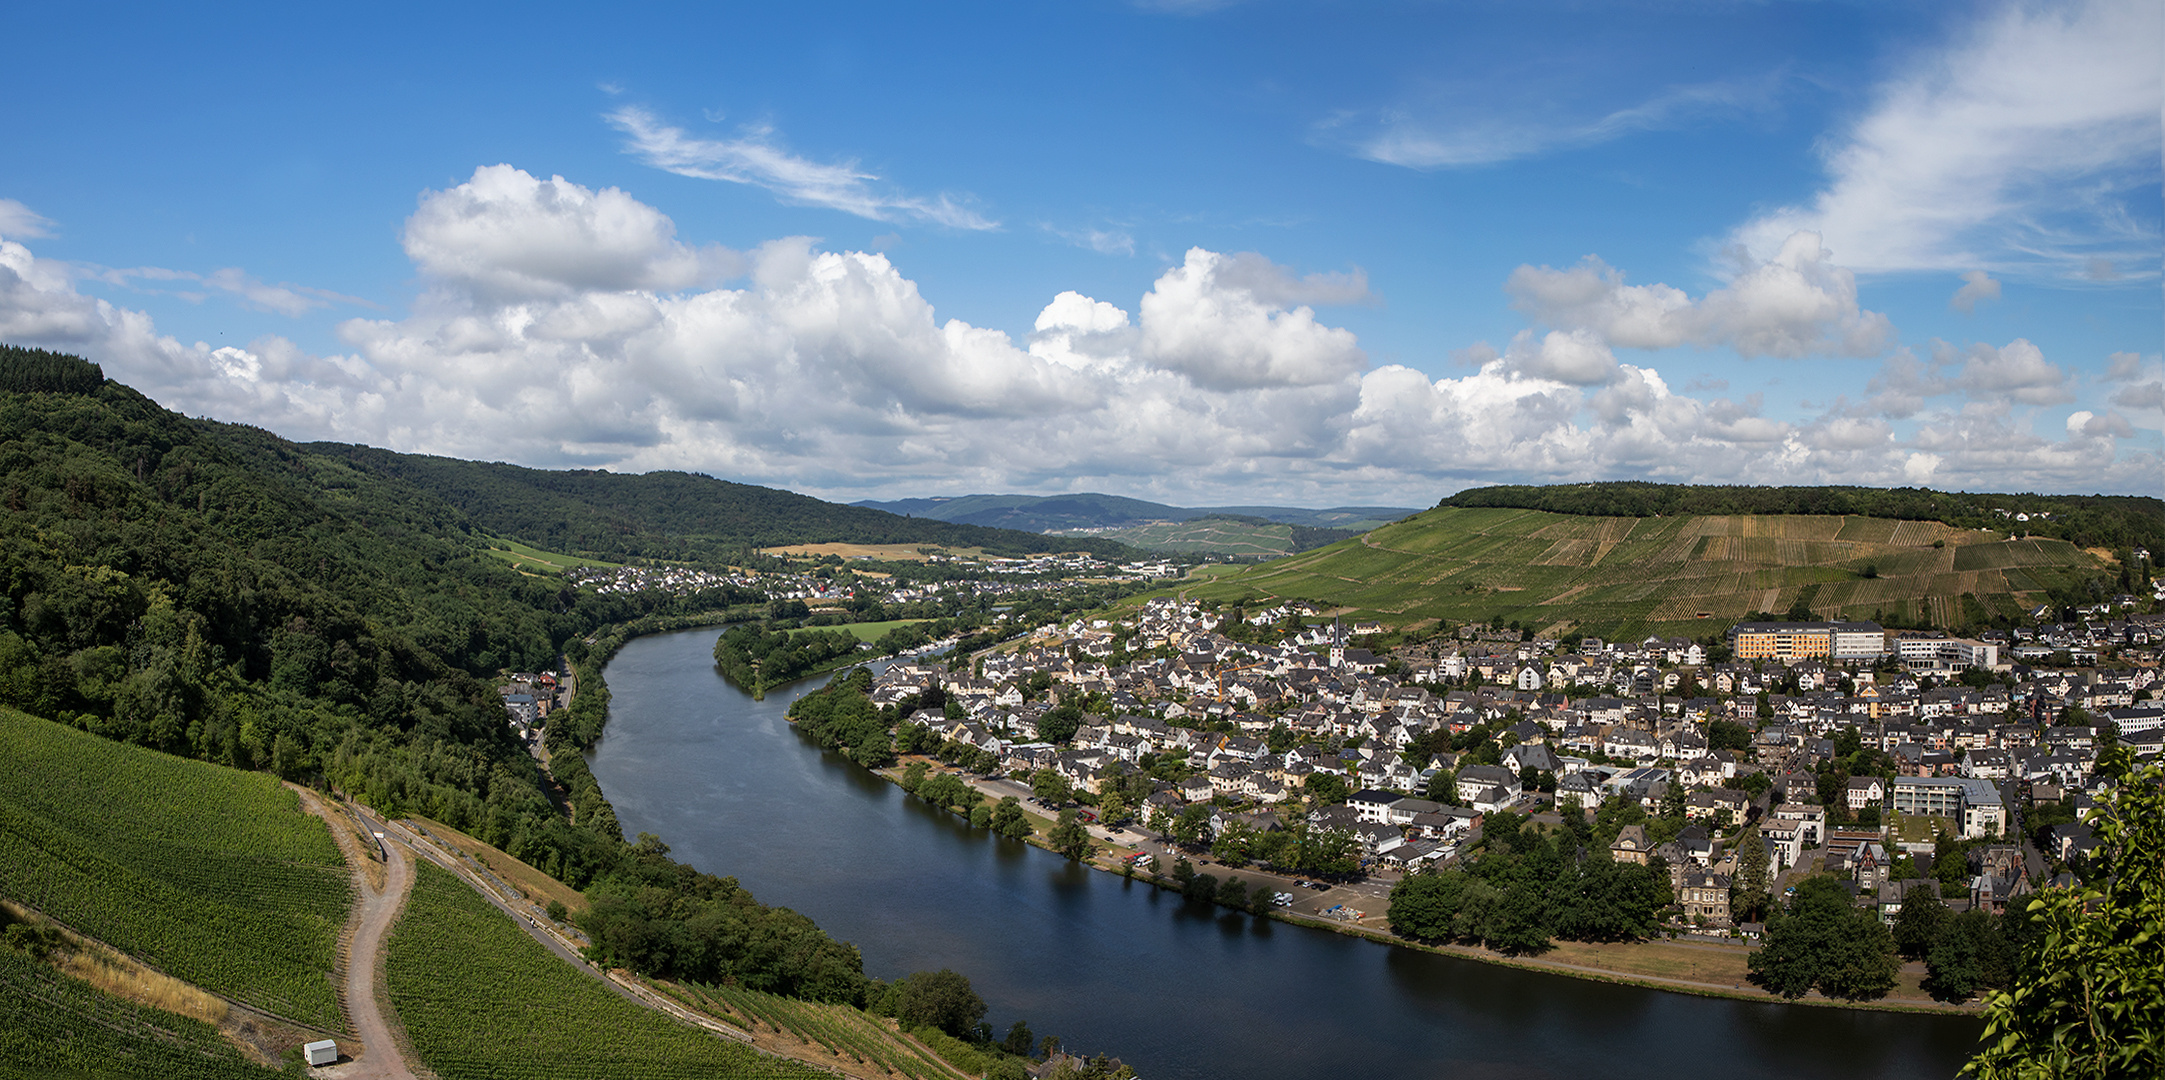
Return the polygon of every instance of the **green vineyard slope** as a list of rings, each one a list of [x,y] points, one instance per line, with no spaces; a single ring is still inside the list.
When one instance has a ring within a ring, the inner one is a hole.
[[[351,904],[351,878],[323,822],[300,811],[297,797],[269,776],[191,761],[117,743],[10,710],[0,710],[0,894],[19,900],[86,934],[145,959],[173,976],[304,1023],[335,1029],[343,1026],[331,978],[338,936]]]
[[[388,947],[385,962],[391,998],[422,1061],[443,1080],[683,1080],[712,1077],[787,1080],[828,1076],[797,1063],[767,1056],[628,1002],[591,977],[566,965],[447,872],[421,861],[412,894]]]

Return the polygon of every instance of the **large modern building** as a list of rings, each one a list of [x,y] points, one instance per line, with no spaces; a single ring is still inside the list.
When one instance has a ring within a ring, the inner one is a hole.
[[[1875,661],[1886,655],[1885,631],[1878,624],[1866,622],[1744,622],[1733,626],[1728,635],[1733,657],[1738,660],[1773,659],[1785,664],[1814,659]]]
[[[1946,817],[1960,823],[1963,838],[1976,838],[1999,833],[2006,824],[2006,809],[1999,791],[1990,780],[1970,777],[1902,777],[1894,779],[1892,802],[1894,811],[1901,815]]]
[[[1998,665],[1998,646],[1992,643],[1949,637],[1901,637],[1896,640],[1896,653],[1906,667],[1914,671],[1954,672],[1974,667],[1991,669]]]

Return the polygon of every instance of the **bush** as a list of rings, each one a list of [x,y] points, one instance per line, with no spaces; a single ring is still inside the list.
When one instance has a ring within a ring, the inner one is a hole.
[[[973,1035],[988,1006],[972,988],[967,978],[949,969],[934,972],[916,972],[898,980],[886,990],[878,1011],[895,1017],[907,1028],[931,1027],[961,1038]],[[982,1072],[982,1066],[967,1071]]]

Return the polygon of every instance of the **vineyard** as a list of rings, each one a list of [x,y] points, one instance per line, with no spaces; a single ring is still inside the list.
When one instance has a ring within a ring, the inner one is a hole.
[[[297,798],[270,777],[191,761],[117,743],[5,709],[0,712],[0,847],[0,894],[15,898],[96,939],[142,958],[173,976],[303,1023],[336,1030],[343,1025],[331,977],[339,932],[351,906],[351,878],[323,822],[299,811]]]
[[[696,1029],[623,999],[599,981],[565,964],[450,874],[426,862],[417,862],[417,877],[406,908],[386,950],[385,968],[390,996],[421,1059],[443,1080],[689,1080],[721,1076],[748,1080],[824,1078],[828,1075]]]
[[[1700,637],[1759,611],[1782,613],[1801,602],[1818,617],[1957,626],[2018,616],[2055,593],[2078,589],[2104,569],[2097,558],[2057,539],[2011,539],[2004,532],[1954,528],[1941,523],[1834,516],[1760,515],[1602,518],[1521,509],[1444,507],[1380,528],[1353,540],[1220,576],[1185,590],[1190,597],[1261,605],[1289,599],[1309,600],[1355,619],[1372,617],[1395,627],[1431,620],[1513,622],[1550,636],[1586,633],[1619,639],[1658,632]]]
[[[959,1070],[901,1036],[889,1022],[848,1006],[812,1003],[737,987],[690,985],[675,988],[684,1004],[756,1031],[762,1027],[778,1033],[789,1033],[804,1043],[815,1044],[833,1056],[912,1080],[951,1080],[972,1075]]]
[[[209,1024],[112,998],[17,951],[0,946],[0,1080],[47,1080],[54,1077],[156,1077],[162,1080],[267,1080],[282,1075],[249,1062]]]

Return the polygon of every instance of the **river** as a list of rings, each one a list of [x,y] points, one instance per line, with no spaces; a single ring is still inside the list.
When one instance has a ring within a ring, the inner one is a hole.
[[[723,682],[712,664],[713,629],[638,638],[606,668],[612,718],[590,761],[626,832],[659,835],[677,858],[710,873],[733,875],[763,901],[795,908],[862,951],[868,975],[891,979],[915,970],[949,967],[970,977],[1000,1034],[1018,1017],[1077,1051],[1116,1054],[1147,1080],[1393,1078],[1804,1078],[1951,1077],[1977,1042],[1979,1020],[1716,999],[1605,984],[1424,953],[1185,903],[1176,895],[1075,866],[1050,853],[973,829],[800,736],[784,717],[789,702],[816,682],[754,700]]]

